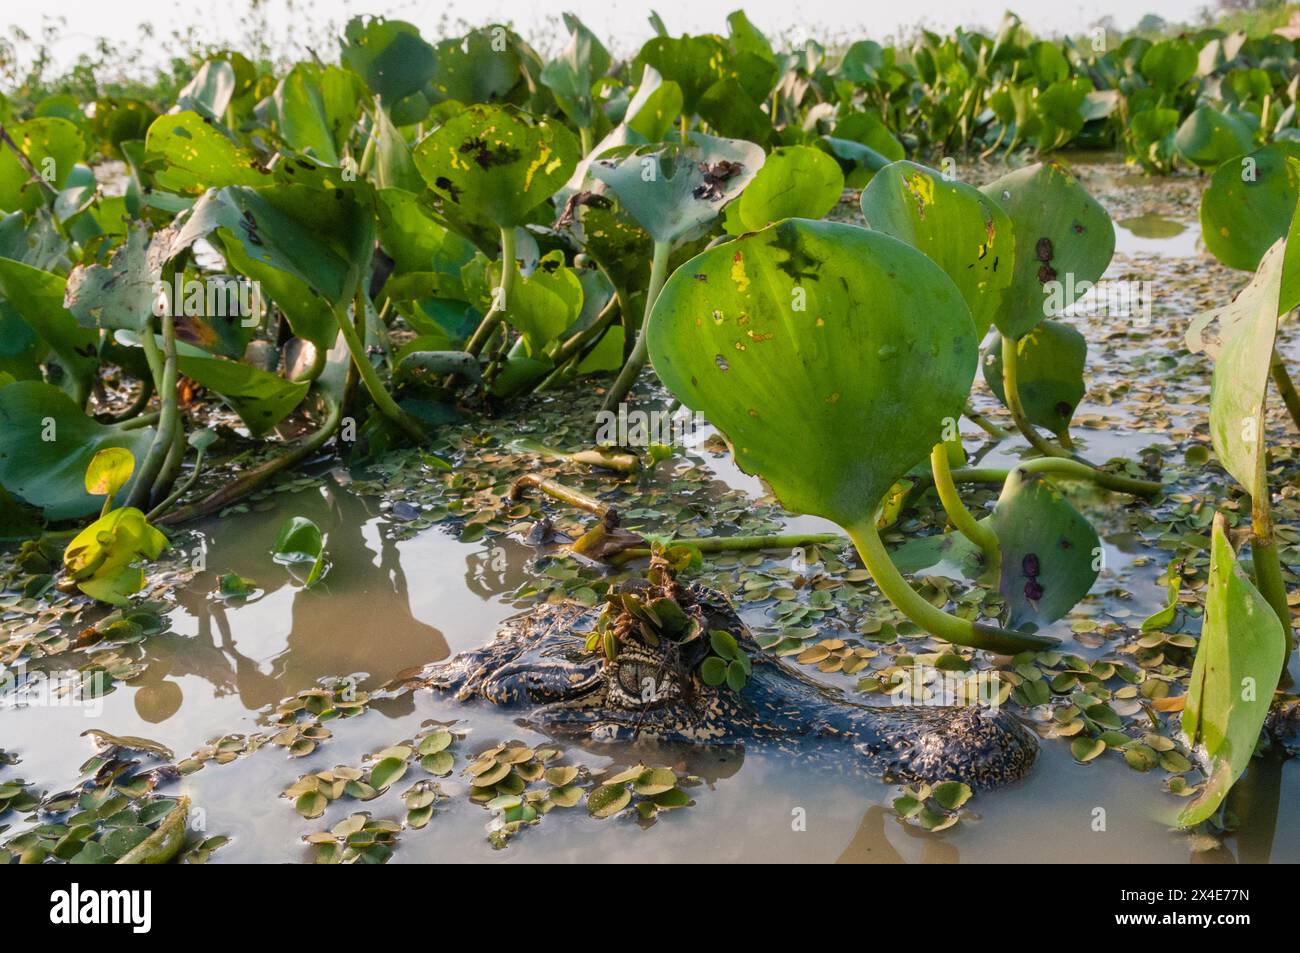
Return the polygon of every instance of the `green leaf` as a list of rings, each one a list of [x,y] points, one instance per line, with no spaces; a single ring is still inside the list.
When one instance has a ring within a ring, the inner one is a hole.
[[[1207,350],[1215,356],[1209,415],[1211,441],[1221,464],[1251,496],[1268,492],[1265,467],[1264,403],[1268,386],[1288,242],[1284,237],[1265,254],[1254,277],[1230,304],[1197,317],[1186,336],[1189,350]],[[1216,321],[1217,340],[1206,338],[1205,331]]]
[[[84,482],[87,493],[96,496],[106,496],[111,497],[129,481],[135,466],[135,460],[130,450],[119,447],[101,449],[96,452],[87,468]]]
[[[590,128],[595,122],[595,105],[592,98],[592,83],[609,70],[611,63],[610,54],[596,37],[576,16],[566,13],[563,20],[570,32],[569,43],[559,55],[548,63],[541,73],[540,81],[551,90],[564,113],[578,128]]]
[[[137,459],[144,459],[154,438],[154,428],[124,429],[115,425],[104,425],[87,417],[65,393],[41,381],[19,381],[0,388],[0,485],[16,498],[43,510],[47,519],[58,520],[89,515],[99,510],[103,502],[85,491],[85,474],[94,456],[100,450],[111,447],[125,448]]]
[[[763,150],[753,143],[691,133],[685,145],[675,141],[621,151],[615,158],[600,158],[591,164],[590,173],[610,187],[624,207],[656,242],[676,243],[698,236],[714,220],[724,206],[745,188],[765,162]]]
[[[696,114],[700,99],[711,86],[729,75],[728,64],[729,57],[719,38],[711,35],[702,36],[656,37],[646,42],[639,52],[633,67],[634,75],[648,65],[654,68],[664,79],[675,83],[680,89],[682,96],[682,112],[688,116]]]
[[[421,38],[418,28],[407,22],[376,17],[355,16],[347,23],[340,44],[340,57],[344,66],[361,76],[372,91],[381,97],[390,109],[401,100],[420,92],[435,74],[435,59],[433,47]]]
[[[675,774],[670,768],[663,767],[647,768],[633,782],[633,789],[637,795],[649,797],[664,793],[676,787],[677,779]]]
[[[745,667],[740,661],[732,661],[727,665],[726,674],[726,681],[729,688],[734,692],[739,693],[744,687],[747,681],[748,677]]]
[[[383,790],[399,780],[405,775],[407,768],[407,763],[403,758],[395,757],[388,757],[382,759],[375,764],[370,773],[369,784],[377,790]]]
[[[75,165],[86,156],[84,134],[71,122],[63,118],[44,117],[7,125],[6,132],[41,176],[48,176],[48,185],[57,191],[63,188]],[[0,210],[11,211],[19,208],[31,212],[46,202],[44,188],[38,183],[29,181],[31,177],[10,148],[0,149]]]
[[[1214,522],[1209,583],[1206,592],[1204,621],[1182,718],[1182,729],[1193,746],[1202,745],[1208,761],[1210,777],[1198,797],[1180,811],[1178,823],[1189,827],[1211,816],[1251,761],[1289,646],[1289,634],[1284,632],[1276,614],[1236,562],[1221,521]]]
[[[178,344],[177,368],[182,374],[221,396],[247,425],[252,436],[260,437],[294,411],[308,392],[311,383],[288,381],[276,374],[237,362],[211,357],[196,348]]]
[[[152,123],[145,140],[145,155],[148,162],[159,167],[153,174],[156,185],[165,190],[187,195],[199,195],[206,189],[227,186],[262,186],[272,182],[271,174],[263,169],[254,153],[243,147],[197,112],[185,111],[161,116]]]
[[[1068,432],[1073,412],[1086,393],[1083,377],[1087,348],[1086,338],[1070,325],[1052,320],[1044,320],[1020,338],[1017,344],[1018,389],[1025,414],[1032,424],[1046,428],[1059,436]],[[1003,384],[1002,337],[996,333],[983,349],[981,364],[984,378],[989,387],[1005,406],[1006,400]]]
[[[1018,339],[1054,311],[1058,313],[1083,295],[1108,267],[1114,251],[1115,235],[1109,215],[1063,166],[1052,163],[1033,165],[1008,174],[980,189],[1001,206],[1013,222],[1015,238],[1014,273],[1001,315],[994,320],[1002,334]]]
[[[323,548],[323,535],[318,525],[306,517],[294,516],[283,524],[272,549],[277,562],[290,563],[313,562],[321,555]]]
[[[1156,87],[1167,90],[1175,90],[1192,78],[1196,71],[1198,56],[1197,48],[1187,41],[1180,39],[1171,39],[1158,42],[1149,47],[1142,56],[1140,63],[1140,70],[1143,76]]]
[[[700,664],[700,675],[705,684],[711,686],[719,686],[726,680],[728,663],[724,659],[717,656],[710,656]]]
[[[641,80],[627,108],[624,120],[626,127],[647,142],[657,142],[664,139],[681,113],[683,100],[681,88],[676,82],[665,80],[653,66],[646,64],[642,68]],[[597,148],[593,154],[599,154],[604,150]]]
[[[967,784],[956,781],[945,781],[934,785],[931,794],[932,798],[943,808],[948,811],[957,811],[972,797],[972,790]]]
[[[57,357],[56,363],[66,374],[64,389],[77,403],[83,403],[89,392],[91,380],[98,370],[98,335],[94,330],[82,327],[64,306],[66,282],[63,277],[14,260],[0,258],[0,296]],[[6,329],[6,343],[14,340]]]
[[[709,632],[710,642],[714,652],[725,660],[733,660],[738,658],[741,653],[736,639],[730,632],[714,629]]]
[[[129,230],[126,243],[115,250],[108,265],[78,265],[71,273],[67,281],[65,296],[66,306],[83,326],[105,329],[125,329],[144,334],[153,322],[161,264],[150,255],[150,240],[146,226],[136,225]]]
[[[1100,542],[1096,532],[1051,482],[1040,475],[1012,469],[988,523],[998,537],[1001,560],[999,588],[1010,609],[1009,627],[1019,628],[1028,621],[1044,626],[1064,616],[1087,594],[1098,575],[1096,563]]]
[[[428,185],[447,202],[472,219],[486,219],[498,228],[516,227],[527,223],[529,213],[563,185],[575,167],[579,152],[577,141],[569,130],[555,120],[535,118],[512,107],[481,104],[466,108],[423,139],[414,150],[415,163]]]
[[[959,416],[974,375],[978,348],[969,309],[952,281],[923,254],[888,236],[852,226],[792,219],[707,251],[677,270],[666,283],[650,316],[649,351],[660,378],[685,405],[701,412],[725,434],[743,471],[763,476],[788,508],[852,525],[870,518],[888,489],[925,457],[942,435],[943,420]]]
[[[1207,248],[1223,265],[1242,270],[1256,270],[1266,252],[1281,238],[1289,236],[1297,227],[1295,212],[1300,193],[1300,142],[1277,142],[1243,157],[1223,163],[1214,173],[1202,197],[1200,212],[1203,240]],[[1289,259],[1284,269],[1278,313],[1285,313],[1300,304],[1300,265]],[[1300,242],[1287,242],[1290,258],[1300,255]]]
[[[607,818],[616,814],[628,805],[631,799],[631,793],[628,789],[626,783],[601,785],[590,792],[587,799],[587,808],[590,815],[597,818]]]
[[[836,162],[820,150],[807,146],[789,146],[774,150],[767,158],[739,199],[728,208],[728,231],[734,234],[759,229],[784,218],[795,217],[821,219],[837,205],[844,187],[844,178]],[[733,210],[739,227],[733,230],[731,223]]]
[[[328,165],[338,166],[356,121],[359,104],[364,92],[356,74],[345,69],[306,62],[296,65],[282,78],[267,102],[267,114],[280,138],[295,152],[308,155]],[[213,185],[237,184],[221,182]]]
[[[275,185],[257,189],[238,186],[211,191],[196,204],[184,234],[217,232],[232,267],[239,273],[262,284],[263,293],[284,311],[296,335],[328,351],[339,332],[333,309],[345,309],[366,272],[373,250],[375,216],[371,192],[362,182],[351,187],[326,190],[307,185]]]
[[[1202,105],[1189,114],[1179,127],[1175,140],[1179,154],[1188,161],[1202,169],[1214,169],[1224,162],[1250,151],[1253,144],[1253,132],[1240,118],[1207,105]]]
[[[945,180],[937,171],[906,161],[889,164],[874,177],[861,196],[861,207],[869,227],[893,236],[918,249],[939,265],[957,286],[971,310],[977,335],[982,337],[1002,310],[1004,297],[1012,281],[1016,245],[1011,220],[997,203],[967,183]]]

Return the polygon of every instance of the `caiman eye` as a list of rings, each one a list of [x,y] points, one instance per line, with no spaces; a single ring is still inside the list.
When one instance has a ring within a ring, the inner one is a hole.
[[[658,667],[638,662],[630,662],[620,665],[617,676],[620,687],[625,693],[645,704],[653,704],[661,700],[668,691],[668,676],[660,671]]]

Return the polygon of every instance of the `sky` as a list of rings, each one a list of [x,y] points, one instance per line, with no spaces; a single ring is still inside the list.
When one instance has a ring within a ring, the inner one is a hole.
[[[152,24],[162,36],[178,23],[203,25],[203,33],[218,42],[237,39],[248,21],[249,4],[261,4],[274,35],[302,44],[304,17],[290,8],[309,11],[306,19],[317,30],[326,23],[341,23],[356,13],[377,13],[414,22],[429,37],[437,36],[440,15],[477,24],[510,20],[525,38],[554,34],[560,12],[574,12],[616,52],[633,52],[652,34],[646,15],[655,8],[672,33],[725,32],[725,15],[741,6],[758,27],[773,36],[842,36],[886,39],[919,24],[944,32],[958,25],[995,28],[1008,4],[1003,0],[909,0],[902,2],[834,0],[564,0],[258,0],[170,0],[4,0],[0,5],[0,31],[7,35],[14,25],[33,35],[39,32],[44,18],[65,17],[67,25],[53,43],[57,61],[70,62],[101,36],[115,42],[137,43],[141,24]],[[1080,32],[1103,16],[1111,16],[1120,28],[1129,29],[1147,12],[1172,21],[1191,20],[1207,0],[1039,0],[1020,3],[1018,13],[1030,29],[1043,34]]]

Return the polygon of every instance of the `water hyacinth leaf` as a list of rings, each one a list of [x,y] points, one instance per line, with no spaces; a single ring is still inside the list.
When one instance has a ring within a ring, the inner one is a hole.
[[[765,162],[764,151],[754,143],[690,133],[685,143],[676,140],[621,152],[617,158],[601,158],[591,164],[589,171],[615,193],[620,203],[656,242],[677,243],[696,236],[718,215],[722,208],[746,187]]]
[[[1211,441],[1221,464],[1251,496],[1268,492],[1265,467],[1264,403],[1268,386],[1288,240],[1282,238],[1265,255],[1253,279],[1229,305],[1199,317],[1187,333],[1190,350],[1208,350],[1215,356],[1209,415]],[[1203,334],[1212,321],[1217,321],[1218,341],[1207,340]]]
[[[564,253],[557,249],[542,257],[532,273],[516,281],[511,296],[505,307],[505,320],[522,334],[529,356],[537,356],[547,344],[567,329],[578,317],[582,310],[584,290],[576,274],[564,264]]]
[[[57,117],[43,117],[8,125],[6,132],[39,173],[51,175],[46,184],[56,190],[62,189],[73,169],[86,155],[85,135],[70,121]],[[33,211],[46,200],[42,183],[31,181],[27,170],[8,147],[0,149],[0,211],[26,210]]]
[[[1192,43],[1181,39],[1172,39],[1153,43],[1142,55],[1139,66],[1142,75],[1156,87],[1167,90],[1174,90],[1186,83],[1195,74],[1198,62],[1198,50]]]
[[[1045,318],[1064,310],[1086,292],[1090,284],[1098,281],[1111,261],[1115,244],[1115,231],[1108,213],[1061,165],[1050,163],[1029,166],[1011,173],[983,187],[981,191],[1000,205],[1015,224],[1014,276],[1000,317],[995,323],[1004,335],[1017,339]]]
[[[433,77],[436,66],[433,47],[421,38],[418,28],[404,21],[373,17],[355,16],[347,23],[340,41],[340,59],[344,65],[362,78],[366,84],[390,109],[401,100],[420,92]]]
[[[1201,746],[1208,761],[1209,779],[1195,800],[1182,809],[1177,823],[1189,827],[1210,817],[1249,764],[1265,720],[1290,645],[1276,614],[1238,565],[1220,520],[1216,520],[1212,533],[1210,577],[1206,592],[1204,622],[1197,650],[1182,718],[1182,729],[1192,747]]]
[[[84,483],[86,491],[93,496],[114,496],[129,480],[134,470],[135,460],[130,450],[118,447],[101,449],[96,452],[86,470]]]
[[[263,293],[285,313],[295,335],[326,351],[333,345],[338,331],[333,309],[347,306],[362,279],[373,250],[374,222],[373,200],[368,188],[358,181],[353,188],[325,190],[303,185],[276,185],[263,188],[229,187],[207,193],[195,206],[181,239],[215,230],[235,271],[261,284]]]
[[[180,373],[217,394],[236,412],[254,437],[263,435],[296,409],[310,389],[310,381],[294,382],[267,371],[238,362],[211,357],[199,349],[186,345],[178,345],[177,367]]]
[[[1077,512],[1060,490],[1040,475],[1012,469],[991,516],[986,520],[997,536],[1001,558],[999,589],[1009,608],[1009,625],[1016,629],[1029,622],[1042,627],[1064,616],[1089,592],[1098,575],[1097,560],[1101,541],[1089,522]]]
[[[305,517],[295,516],[286,521],[281,528],[272,550],[277,562],[288,563],[314,562],[322,555],[324,542],[322,531],[315,522]]]
[[[1086,339],[1072,326],[1058,321],[1044,320],[1017,341],[1018,390],[1026,417],[1034,425],[1043,427],[1060,436],[1068,432],[1071,419],[1086,390],[1083,377],[1087,347]],[[1006,404],[1002,362],[1002,337],[995,333],[984,349],[981,360],[984,379],[999,400]]]
[[[161,116],[152,123],[145,140],[145,156],[149,166],[154,168],[153,177],[157,186],[167,191],[188,195],[200,195],[205,189],[227,186],[263,186],[271,180],[270,174],[261,167],[253,153],[238,144],[195,111],[183,112]]]
[[[558,121],[535,118],[512,107],[476,104],[457,114],[425,138],[414,149],[415,164],[429,186],[447,202],[469,217],[485,219],[499,229],[525,225],[530,212],[557,191],[573,172],[580,150],[575,136]]]
[[[83,326],[105,329],[123,329],[144,333],[153,321],[161,263],[151,251],[149,235],[145,226],[137,225],[129,230],[127,242],[115,250],[107,265],[79,265],[70,273],[65,290],[65,305]]]
[[[1181,124],[1175,138],[1175,144],[1181,156],[1199,168],[1207,170],[1217,168],[1221,163],[1250,151],[1253,141],[1253,132],[1241,118],[1206,105],[1202,105],[1193,111]]]
[[[147,522],[143,513],[132,507],[123,507],[110,512],[81,531],[66,548],[63,558],[64,568],[82,592],[100,601],[117,605],[126,604],[129,596],[143,588],[145,579],[140,562],[156,558],[167,545],[167,538]]]
[[[19,381],[0,388],[0,485],[19,500],[43,510],[47,519],[56,520],[85,516],[99,511],[103,501],[85,492],[85,473],[96,452],[109,447],[124,448],[137,459],[144,459],[155,435],[152,427],[125,429],[118,425],[104,425],[86,416],[75,402],[58,389],[42,381]]]
[[[1250,167],[1238,166],[1235,160],[1225,163],[1215,172],[1210,185],[1203,194],[1200,210],[1202,237],[1208,250],[1224,265],[1243,270],[1257,270],[1264,254],[1280,238],[1288,238],[1278,305],[1279,316],[1300,305],[1300,241],[1293,240],[1300,228],[1300,216],[1294,215],[1300,196],[1300,143],[1279,142],[1242,158],[1243,163],[1254,163]]]
[[[843,139],[825,134],[817,140],[817,147],[838,161],[845,177],[846,185],[852,188],[863,188],[870,182],[874,175],[891,163],[903,159],[905,154],[900,144],[896,150],[884,152],[854,140]]]
[[[314,63],[304,62],[296,65],[282,78],[267,102],[267,114],[280,138],[295,152],[308,155],[328,165],[338,166],[347,140],[356,121],[358,105],[364,92],[357,75],[349,70],[331,66],[322,67]]]
[[[843,191],[844,178],[836,162],[820,150],[806,146],[789,146],[776,149],[767,158],[737,202],[728,207],[728,231],[733,234],[760,229],[776,221],[792,217],[820,219],[835,207]]]
[[[702,253],[671,275],[649,318],[649,351],[659,377],[686,406],[701,412],[728,437],[738,465],[746,472],[763,476],[788,508],[852,526],[870,518],[888,489],[928,454],[941,435],[942,421],[959,416],[974,376],[978,348],[970,312],[954,284],[923,254],[888,236],[847,225],[791,219]]]
[[[642,69],[646,66],[653,67],[663,78],[676,84],[680,89],[682,97],[682,113],[688,116],[696,114],[700,100],[711,86],[728,75],[728,63],[730,59],[720,39],[712,35],[669,37],[664,36],[652,38],[643,45],[636,58],[634,69]]]
[[[374,126],[375,147],[374,156],[374,182],[380,190],[393,188],[413,193],[423,192],[424,183],[415,165],[410,145],[382,107],[380,97],[375,98],[375,107],[371,113]]]
[[[861,195],[862,210],[869,227],[892,236],[918,249],[942,268],[955,283],[971,309],[977,335],[981,337],[1002,312],[1003,298],[1012,281],[1016,244],[1011,220],[997,203],[969,184],[944,179],[937,171],[906,161],[889,164],[875,176]]]
[[[176,799],[175,805],[146,839],[117,859],[116,864],[138,864],[149,865],[169,863],[180,853],[187,835],[190,799],[186,796]]]
[[[556,58],[547,63],[540,76],[541,82],[550,89],[564,113],[578,128],[590,128],[595,122],[595,106],[592,96],[592,83],[609,70],[611,63],[610,55],[598,38],[575,16],[565,13],[562,18],[570,33],[569,43]]]
[[[676,82],[665,80],[653,66],[647,64],[643,67],[640,84],[628,105],[623,124],[646,142],[657,142],[663,140],[682,111],[683,99],[681,88]]]
[[[82,327],[64,305],[66,282],[62,276],[10,259],[0,258],[0,296],[55,355],[58,367],[65,372],[60,382],[62,387],[76,403],[84,403],[89,391],[92,379],[98,369],[97,353],[98,335],[93,329]],[[7,342],[15,339],[6,335]]]

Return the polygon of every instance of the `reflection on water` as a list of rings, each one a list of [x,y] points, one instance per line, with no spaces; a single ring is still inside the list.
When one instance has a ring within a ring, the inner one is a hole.
[[[1115,222],[1116,254],[1151,255],[1169,257],[1195,257],[1203,251],[1198,227],[1186,225],[1153,213]]]

